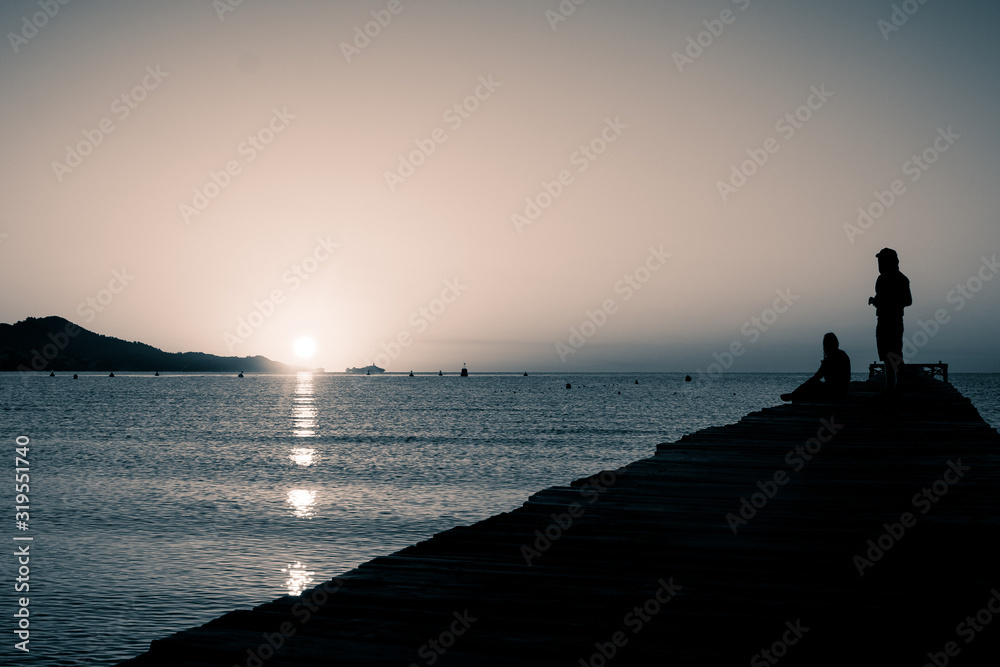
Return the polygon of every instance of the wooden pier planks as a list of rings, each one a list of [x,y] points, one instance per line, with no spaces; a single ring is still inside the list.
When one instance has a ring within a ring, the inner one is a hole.
[[[448,531],[389,556],[378,558],[337,579],[341,586],[304,622],[293,610],[298,598],[283,598],[154,642],[149,652],[123,665],[268,665],[460,665],[747,664],[763,649],[782,651],[781,664],[922,664],[953,640],[966,665],[994,657],[1000,634],[1000,615],[970,643],[956,634],[956,624],[983,608],[1000,581],[1000,436],[983,422],[971,403],[946,383],[919,378],[900,403],[883,403],[868,384],[855,384],[849,403],[841,405],[786,405],[747,415],[737,424],[707,429],[659,446],[656,455],[614,471],[536,493],[520,509]],[[774,494],[733,532],[727,514],[740,515],[741,500],[763,492],[758,482]],[[828,439],[798,471],[786,460],[786,454],[820,436]],[[860,574],[855,559],[881,538],[886,550]],[[908,511],[916,522],[897,538],[884,535]],[[949,472],[953,481],[939,497],[932,486]],[[654,596],[667,597],[664,586],[679,587],[664,605]],[[270,655],[265,637],[282,646]],[[916,498],[927,487],[936,500]],[[774,482],[780,470],[788,476],[784,485]],[[281,635],[282,623],[295,634]]]

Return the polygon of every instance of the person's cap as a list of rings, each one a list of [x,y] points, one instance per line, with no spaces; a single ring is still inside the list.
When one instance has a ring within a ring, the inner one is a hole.
[[[876,258],[882,258],[894,260],[898,262],[898,256],[895,250],[888,248],[884,248],[876,254]]]

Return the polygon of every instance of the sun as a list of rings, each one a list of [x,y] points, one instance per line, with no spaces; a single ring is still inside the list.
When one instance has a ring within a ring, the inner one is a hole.
[[[293,350],[298,357],[305,358],[311,357],[314,353],[316,349],[316,343],[312,338],[306,337],[300,337],[293,343]]]

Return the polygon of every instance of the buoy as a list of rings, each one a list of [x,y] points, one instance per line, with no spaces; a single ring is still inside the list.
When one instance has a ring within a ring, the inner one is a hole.
[[[525,372],[524,371],[523,376],[527,377],[529,375],[527,374],[529,373]]]
[[[692,381],[692,377],[690,375],[686,375],[685,380],[686,382],[690,382]]]
[[[240,378],[244,378],[244,373],[241,371],[238,375],[237,377]]]
[[[465,364],[463,364],[463,368],[461,370],[460,376],[463,377],[468,377],[468,369],[467,369]]]
[[[78,374],[74,374],[73,377],[73,379],[78,379]]]
[[[411,370],[409,374],[409,377],[414,377],[413,371]]]
[[[157,370],[154,374],[155,377],[159,377],[159,375],[160,375],[158,371]]]
[[[571,389],[571,384],[569,383],[567,383],[565,387],[567,389]]]
[[[55,377],[55,375],[54,371],[50,371],[50,373],[49,377]]]
[[[439,372],[439,376],[443,376],[443,373],[440,369]]]
[[[638,385],[639,384],[638,379],[637,381],[636,379],[634,384]]]
[[[109,375],[110,378],[114,378],[115,376],[115,375],[112,371]]]

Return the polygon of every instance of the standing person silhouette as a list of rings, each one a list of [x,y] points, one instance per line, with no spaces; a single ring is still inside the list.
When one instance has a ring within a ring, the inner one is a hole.
[[[898,373],[903,363],[902,351],[903,343],[903,309],[913,304],[908,278],[899,271],[899,260],[895,249],[884,248],[876,254],[880,276],[876,279],[875,296],[869,298],[868,303],[875,306],[877,315],[876,340],[879,358],[884,362],[886,383],[884,393],[890,395],[898,393]]]

